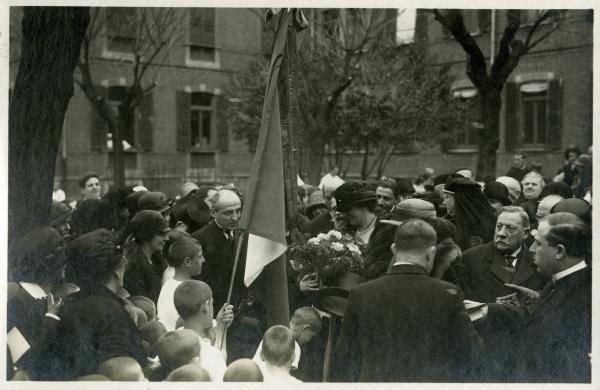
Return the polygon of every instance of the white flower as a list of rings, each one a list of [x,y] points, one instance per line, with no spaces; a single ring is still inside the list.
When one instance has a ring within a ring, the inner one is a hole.
[[[352,243],[350,243],[346,245],[348,249],[349,250],[354,253],[360,254],[360,250],[358,246]]]
[[[342,244],[335,242],[331,244],[331,248],[336,251],[343,251],[344,249],[344,248],[343,244]]]
[[[321,233],[316,237],[316,238],[320,240],[325,240],[329,239],[329,236],[327,234]]]
[[[330,237],[332,236],[339,240],[340,239],[342,239],[342,235],[339,231],[333,230],[332,230],[328,232],[328,234]]]
[[[320,241],[319,237],[313,237],[308,240],[308,243],[314,245],[319,245],[321,240]]]

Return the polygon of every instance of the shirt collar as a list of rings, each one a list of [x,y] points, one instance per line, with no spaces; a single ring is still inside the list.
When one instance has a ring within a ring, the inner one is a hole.
[[[47,293],[37,284],[34,283],[20,282],[20,286],[35,299],[42,299],[47,297]]]
[[[522,245],[518,247],[514,252],[507,256],[508,257],[512,257],[517,258],[520,253],[522,249]]]
[[[586,264],[584,260],[583,260],[571,267],[555,274],[552,277],[553,281],[556,282],[561,279],[565,277],[582,269],[586,268]]]

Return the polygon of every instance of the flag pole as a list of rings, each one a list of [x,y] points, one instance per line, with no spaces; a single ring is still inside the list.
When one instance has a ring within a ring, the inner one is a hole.
[[[227,305],[231,300],[234,282],[240,257],[244,236],[243,230],[238,236],[234,261],[232,274],[229,286],[226,303]],[[225,342],[226,335],[228,327],[224,327],[219,346],[218,347],[221,351]]]

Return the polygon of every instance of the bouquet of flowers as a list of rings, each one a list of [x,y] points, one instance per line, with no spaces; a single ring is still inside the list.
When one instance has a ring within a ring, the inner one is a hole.
[[[317,236],[310,239],[304,244],[291,246],[288,250],[288,255],[293,269],[296,273],[299,279],[308,274],[316,273],[324,284],[327,284],[339,276],[346,273],[351,272],[363,274],[365,266],[360,249],[350,234],[343,234],[336,230],[332,230],[325,234],[322,233]]]

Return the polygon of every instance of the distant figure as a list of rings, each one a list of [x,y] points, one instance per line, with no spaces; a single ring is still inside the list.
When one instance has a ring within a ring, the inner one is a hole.
[[[93,199],[99,200],[101,197],[101,184],[100,179],[98,174],[91,172],[82,177],[79,181],[79,186],[84,200]]]
[[[521,182],[526,173],[531,172],[531,168],[527,165],[527,157],[526,153],[522,152],[518,152],[513,155],[513,164],[509,170],[505,175],[515,179],[520,182]]]
[[[345,181],[338,176],[339,172],[339,167],[334,166],[329,172],[322,177],[320,182],[318,186],[324,193],[330,193],[332,192],[345,182]]]
[[[257,364],[253,361],[249,359],[240,359],[231,363],[228,367],[224,375],[223,380],[225,382],[263,382],[263,375],[260,369]]]

